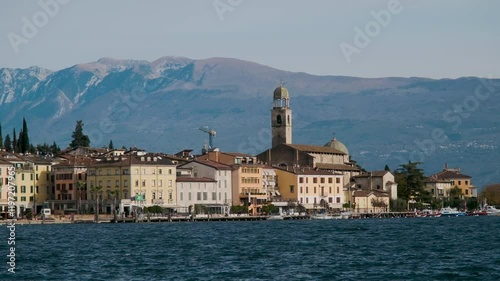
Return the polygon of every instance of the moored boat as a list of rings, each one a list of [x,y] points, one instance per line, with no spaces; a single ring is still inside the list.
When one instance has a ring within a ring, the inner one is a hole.
[[[485,206],[484,210],[488,216],[500,216],[500,210],[495,208],[496,207],[492,206],[486,205],[488,206]]]
[[[445,207],[446,208],[442,208],[439,217],[457,217],[466,216],[466,214],[465,212],[461,212],[459,211],[455,208]]]

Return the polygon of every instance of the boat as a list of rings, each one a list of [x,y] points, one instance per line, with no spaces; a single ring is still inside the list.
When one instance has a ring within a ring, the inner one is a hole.
[[[457,217],[466,216],[466,213],[464,212],[457,211],[457,209],[455,208],[445,207],[441,209],[441,211],[440,215],[437,216],[442,217]]]
[[[321,220],[336,219],[340,219],[343,217],[339,216],[333,216],[329,214],[324,213],[322,214],[316,214],[311,216],[310,218],[314,220]]]
[[[489,216],[500,216],[500,210],[495,208],[494,206],[486,205],[484,209],[484,210],[487,214]]]
[[[267,220],[284,220],[284,216],[280,214],[276,214],[278,215],[272,215],[267,218]]]

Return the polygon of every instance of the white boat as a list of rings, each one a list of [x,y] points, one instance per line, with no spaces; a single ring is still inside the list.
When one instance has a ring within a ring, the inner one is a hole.
[[[311,216],[310,218],[314,220],[321,220],[336,219],[340,219],[343,217],[339,216],[334,216],[324,213],[326,214],[316,214]]]
[[[441,209],[441,214],[437,216],[442,217],[457,217],[466,216],[466,213],[464,212],[457,211],[457,209],[455,208],[445,207]]]
[[[495,208],[496,207],[492,206],[486,205],[488,206],[485,206],[484,210],[485,210],[488,216],[500,216],[500,210]]]
[[[272,215],[268,217],[267,220],[284,220],[284,216],[282,215]]]

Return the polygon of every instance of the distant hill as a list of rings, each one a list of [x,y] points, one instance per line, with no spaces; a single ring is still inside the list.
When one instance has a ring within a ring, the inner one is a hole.
[[[111,138],[116,146],[137,146],[152,150],[172,153],[188,147],[199,151],[208,137],[196,128],[208,126],[217,130],[216,145],[225,151],[238,151],[257,154],[270,146],[270,113],[273,89],[283,80],[290,93],[294,124],[293,142],[321,145],[329,141],[335,132],[337,138],[347,145],[354,160],[367,169],[383,169],[386,163],[393,169],[409,159],[424,161],[427,175],[441,170],[446,162],[451,167],[461,167],[463,173],[472,176],[476,185],[500,181],[500,170],[498,166],[500,155],[500,113],[496,107],[500,102],[500,80],[483,80],[473,77],[437,80],[422,78],[382,78],[372,79],[338,76],[318,76],[284,71],[247,61],[223,58],[196,60],[180,57],[164,57],[152,62],[104,58],[92,63],[80,64],[56,72],[36,67],[25,69],[0,69],[0,118],[4,135],[11,133],[14,126],[19,130],[23,116],[27,118],[32,143],[57,141],[62,148],[68,145],[76,120],[83,119],[85,132],[90,135],[93,146],[106,146]],[[439,143],[433,134],[433,129],[442,129],[447,138]],[[481,87],[479,100],[474,92],[484,84],[490,88],[490,92]],[[462,112],[453,113],[456,105],[466,105]],[[424,142],[428,149],[427,154],[415,143]]]

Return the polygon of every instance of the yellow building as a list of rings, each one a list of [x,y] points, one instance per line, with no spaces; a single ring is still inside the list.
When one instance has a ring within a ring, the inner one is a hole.
[[[255,215],[260,212],[262,207],[267,201],[267,193],[263,190],[262,177],[262,170],[265,166],[254,163],[243,162],[233,165],[232,166],[232,205],[249,205],[249,212]]]
[[[358,213],[374,213],[387,212],[389,208],[389,201],[390,197],[388,193],[386,192],[375,190],[357,190],[353,192],[353,198],[355,205],[355,211]]]
[[[9,179],[8,181],[10,169],[13,165],[9,162],[0,158],[0,214],[2,219],[6,219],[8,215],[8,187]]]
[[[277,184],[280,193],[283,198],[298,203],[308,209],[341,209],[344,202],[343,181],[343,174],[334,174],[330,172],[307,169],[299,169],[276,169]]]
[[[164,207],[176,207],[176,163],[170,160],[151,154],[143,154],[139,155],[130,155],[113,157],[109,157],[95,164],[89,166],[87,178],[88,196],[93,203],[99,193],[99,198],[100,212],[111,213],[113,204],[120,208],[120,213],[125,212],[126,215],[132,212],[134,207],[140,207],[158,205]]]
[[[456,168],[448,168],[446,164],[445,167],[441,172],[435,174],[430,177],[436,180],[441,181],[451,182],[451,188],[457,187],[460,188],[462,194],[466,197],[477,197],[477,187],[472,184],[471,179],[473,179],[469,176],[461,173],[460,169]]]

